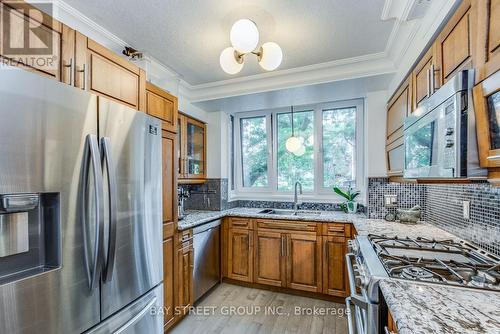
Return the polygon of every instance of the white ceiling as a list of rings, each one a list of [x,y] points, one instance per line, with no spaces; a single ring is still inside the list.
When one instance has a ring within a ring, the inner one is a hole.
[[[219,65],[219,55],[222,49],[229,46],[229,31],[232,24],[239,18],[249,18],[256,22],[260,32],[261,42],[275,41],[283,48],[284,58],[280,70],[296,68],[326,62],[384,52],[394,25],[394,20],[384,21],[380,19],[385,0],[254,0],[250,1],[232,0],[150,0],[146,1],[128,0],[64,0],[71,6],[134,47],[154,57],[174,70],[191,86],[263,73],[255,60],[249,57],[242,72],[236,76],[229,76],[222,71]]]

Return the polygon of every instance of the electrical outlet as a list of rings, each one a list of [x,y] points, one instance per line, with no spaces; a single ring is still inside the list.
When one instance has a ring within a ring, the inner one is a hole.
[[[397,206],[397,195],[384,195],[384,201],[385,207],[393,207]]]
[[[464,201],[462,202],[463,206],[463,218],[467,220],[470,219],[470,201]]]

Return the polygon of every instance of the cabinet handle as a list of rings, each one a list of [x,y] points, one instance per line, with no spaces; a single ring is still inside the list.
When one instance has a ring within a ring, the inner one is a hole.
[[[430,81],[431,85],[430,86],[431,91],[431,95],[434,94],[435,90],[435,75],[434,77],[435,69],[435,65],[433,64],[431,64],[430,69]]]
[[[284,245],[284,237],[282,234],[281,239],[281,256],[283,257],[285,256]]]
[[[496,155],[492,156],[489,156],[485,159],[490,160],[500,160],[500,155]]]
[[[73,86],[75,85],[75,81],[74,74],[75,68],[73,58],[70,58],[69,62],[70,63],[66,65],[62,65],[66,68],[69,68],[69,85]]]
[[[430,91],[431,83],[431,78],[430,69],[431,68],[427,69],[427,97],[430,97],[431,93]]]
[[[82,91],[83,90],[87,90],[87,68],[86,64],[83,64],[82,66],[82,70],[78,70],[77,72],[82,73],[83,77]]]

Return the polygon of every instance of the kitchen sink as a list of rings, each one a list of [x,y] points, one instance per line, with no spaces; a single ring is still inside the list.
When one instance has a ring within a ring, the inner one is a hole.
[[[263,214],[267,214],[281,216],[289,216],[294,215],[298,216],[307,215],[320,215],[321,213],[322,212],[314,211],[298,210],[296,213],[294,210],[274,209],[265,209],[260,211],[257,213]]]

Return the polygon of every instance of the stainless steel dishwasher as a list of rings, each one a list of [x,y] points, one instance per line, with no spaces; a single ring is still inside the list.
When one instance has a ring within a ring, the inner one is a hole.
[[[220,282],[220,230],[221,220],[215,220],[193,228],[194,260],[194,265],[193,274],[194,278],[193,283],[194,287],[194,302],[198,300],[208,291]]]

